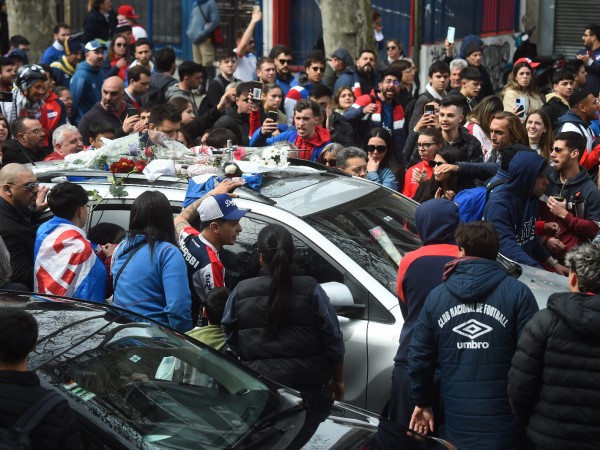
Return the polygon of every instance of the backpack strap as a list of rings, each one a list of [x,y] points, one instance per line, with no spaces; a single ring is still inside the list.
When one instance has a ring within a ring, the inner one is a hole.
[[[128,263],[131,259],[144,245],[149,244],[146,240],[135,245],[133,249],[128,256],[124,263],[119,270],[115,277],[113,285],[113,292],[116,293],[116,288],[118,280],[123,270]]]
[[[499,179],[487,186],[486,187],[486,203],[489,199],[489,196],[492,190],[496,187],[504,184],[508,182],[508,179]]]
[[[55,391],[53,390],[48,392],[40,399],[29,407],[13,425],[13,428],[26,435],[29,435],[34,428],[60,403],[67,400],[62,395]]]

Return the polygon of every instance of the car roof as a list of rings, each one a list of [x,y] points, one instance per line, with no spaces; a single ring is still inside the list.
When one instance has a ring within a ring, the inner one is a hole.
[[[299,160],[295,160],[293,165],[284,170],[263,174],[259,192],[246,187],[238,188],[235,192],[240,198],[279,207],[298,216],[303,217],[346,203],[367,195],[379,189],[385,189],[378,184],[327,168],[319,164]],[[117,178],[125,176],[121,174],[114,175],[110,172],[95,170],[66,170],[50,165],[44,165],[33,168],[40,183],[59,183],[63,181],[70,181],[79,184],[87,190],[102,189],[108,190],[115,175]],[[163,176],[151,183],[142,174],[132,174],[127,176],[125,188],[132,191],[125,198],[134,198],[146,189],[160,189],[171,201],[182,201],[189,182],[176,177]]]

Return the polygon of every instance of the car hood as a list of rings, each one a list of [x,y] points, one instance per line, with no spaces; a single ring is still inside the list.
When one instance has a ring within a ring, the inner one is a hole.
[[[357,449],[364,448],[369,441],[375,436],[379,422],[377,417],[368,412],[344,403],[335,402],[330,415],[325,421],[321,423],[316,431],[309,441],[303,447],[303,449],[335,449],[333,448]]]

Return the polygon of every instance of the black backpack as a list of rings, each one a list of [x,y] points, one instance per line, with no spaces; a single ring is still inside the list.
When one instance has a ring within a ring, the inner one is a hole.
[[[39,400],[30,406],[13,425],[8,427],[0,426],[0,450],[26,450],[32,448],[31,440],[29,435],[42,420],[60,403],[67,400],[56,391],[49,391]]]

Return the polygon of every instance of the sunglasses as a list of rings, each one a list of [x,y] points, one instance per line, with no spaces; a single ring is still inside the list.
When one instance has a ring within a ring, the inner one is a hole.
[[[394,50],[398,48],[397,46],[389,46],[386,48],[389,52],[389,50]]]
[[[387,151],[387,147],[384,145],[367,145],[366,148],[367,152],[372,152],[377,151],[380,153],[386,152]]]
[[[317,72],[325,72],[325,67],[321,67],[315,66],[317,67],[310,67],[311,70]]]
[[[337,162],[337,160],[335,159],[323,159],[322,162],[325,165],[327,165],[331,167],[335,167]]]
[[[26,184],[22,185],[24,184],[6,183],[10,185],[19,186],[24,188],[28,191],[31,192],[35,190],[35,189],[39,187],[39,183],[37,182],[33,182]]]
[[[434,168],[441,165],[445,164],[444,162],[432,160],[430,162],[429,160],[429,165]]]
[[[289,59],[290,60],[286,59],[278,59],[278,62],[283,65],[287,65],[291,64],[293,60]]]
[[[115,43],[115,47],[125,47],[128,45],[125,43]]]

